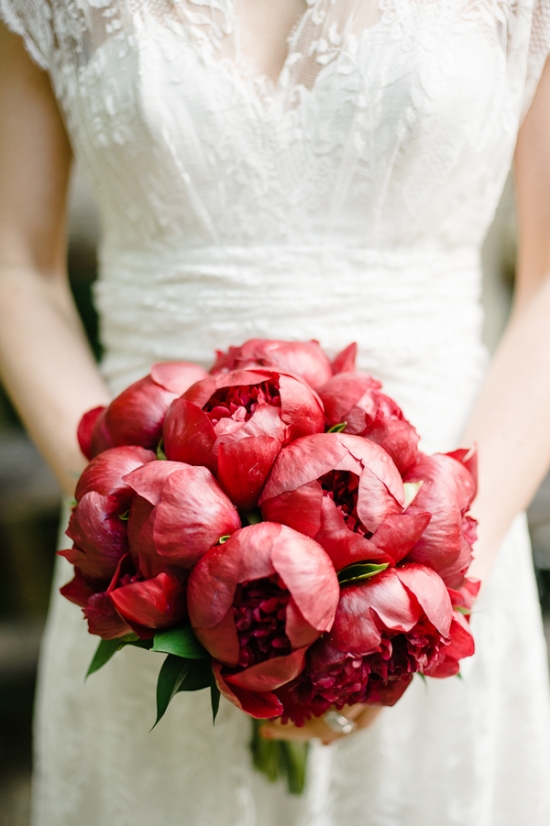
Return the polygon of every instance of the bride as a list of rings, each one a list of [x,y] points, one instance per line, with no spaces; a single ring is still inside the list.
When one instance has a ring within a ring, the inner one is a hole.
[[[149,734],[156,668],[145,651],[129,648],[85,684],[83,677],[95,645],[76,607],[60,599],[57,590],[71,575],[60,559],[41,663],[37,708],[34,826],[547,826],[550,821],[550,709],[545,650],[523,512],[550,462],[550,61],[550,1],[538,0],[0,0],[0,290],[0,351],[3,377],[28,427],[69,496],[84,462],[74,438],[79,418],[165,358],[210,362],[214,350],[253,337],[319,340],[330,351],[357,340],[363,368],[378,376],[418,428],[428,451],[478,443],[481,486],[474,509],[481,529],[472,574],[484,580],[472,621],[478,653],[464,665],[462,680],[415,682],[395,708],[361,711],[357,733],[339,736],[318,719],[302,730],[273,723],[268,732],[286,738],[315,737],[306,794],[297,800],[253,773],[248,753],[249,720],[227,703],[212,728],[205,693],[178,695],[162,723]],[[102,210],[103,233],[96,296],[106,354],[99,373],[86,346],[64,276],[66,189],[74,152]],[[515,152],[520,225],[519,277],[512,319],[490,369],[480,339],[480,246]]]

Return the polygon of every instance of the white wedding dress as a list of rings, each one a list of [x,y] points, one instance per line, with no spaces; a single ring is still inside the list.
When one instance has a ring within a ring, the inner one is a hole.
[[[508,171],[520,122],[531,100],[550,47],[550,0],[310,0],[289,39],[287,60],[276,84],[261,76],[239,51],[239,0],[0,0],[0,12],[9,26],[22,35],[33,58],[50,73],[78,159],[94,191],[102,213],[101,271],[96,291],[106,355],[102,369],[115,392],[144,373],[156,359],[187,359],[209,364],[215,350],[251,337],[316,338],[332,352],[356,339],[362,367],[380,378],[420,431],[428,451],[455,448],[486,368],[486,355],[480,341],[480,247]],[[550,824],[550,709],[545,648],[524,519],[517,519],[476,607],[473,621],[478,653],[463,666],[463,679],[416,681],[395,708],[386,709],[371,728],[330,748],[313,746],[307,794],[297,800],[253,772],[248,752],[249,720],[226,702],[213,728],[207,692],[177,695],[163,722],[151,733],[158,657],[137,649],[125,650],[85,684],[84,675],[95,646],[77,607],[54,595],[42,657],[38,703],[34,826],[524,826]],[[60,561],[56,587],[70,578],[69,566]]]

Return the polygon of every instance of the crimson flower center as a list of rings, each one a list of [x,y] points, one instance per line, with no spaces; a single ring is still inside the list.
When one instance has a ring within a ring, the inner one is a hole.
[[[359,490],[359,477],[354,472],[333,470],[326,474],[319,479],[324,495],[333,500],[338,510],[343,517],[347,527],[354,532],[366,536],[371,535],[362,524],[357,512],[357,506]]]
[[[291,650],[291,645],[285,631],[286,621],[286,609],[291,595],[277,575],[260,579],[238,586],[233,606],[233,612],[239,643],[239,668],[246,668],[271,658],[289,654]]]
[[[270,379],[255,385],[236,386],[221,388],[215,392],[203,408],[215,425],[221,418],[231,418],[244,422],[249,420],[260,405],[266,404],[277,407],[281,406],[280,392],[276,380]]]

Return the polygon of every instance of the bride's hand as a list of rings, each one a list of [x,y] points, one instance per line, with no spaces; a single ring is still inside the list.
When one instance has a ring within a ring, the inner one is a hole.
[[[339,712],[349,720],[355,723],[356,727],[351,733],[345,734],[334,731],[325,721],[323,717],[315,717],[306,722],[304,726],[298,727],[291,723],[284,724],[278,719],[267,722],[261,726],[261,735],[267,739],[307,741],[317,737],[324,745],[328,745],[337,740],[347,736],[371,725],[382,710],[383,706],[356,704],[351,706],[346,706]]]

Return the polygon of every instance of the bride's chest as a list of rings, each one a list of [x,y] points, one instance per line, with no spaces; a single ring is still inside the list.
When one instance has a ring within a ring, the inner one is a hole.
[[[133,9],[133,0],[117,4],[96,0],[97,10],[79,30],[79,59],[74,67],[64,66],[57,79],[76,147],[88,165],[108,170],[101,183],[112,190],[114,173],[120,193],[140,186],[147,188],[149,201],[170,201],[211,218],[218,208],[228,217],[242,200],[264,197],[264,212],[278,202],[318,211],[318,198],[330,198],[332,211],[344,203],[374,210],[392,209],[393,201],[429,195],[444,184],[451,199],[472,188],[472,179],[498,174],[509,158],[520,114],[529,28],[528,16],[509,0],[310,0],[288,42],[286,57],[277,82],[268,79],[242,54],[232,0],[159,0],[154,4],[141,1],[141,13]],[[173,14],[158,14],[163,4],[176,10]]]

